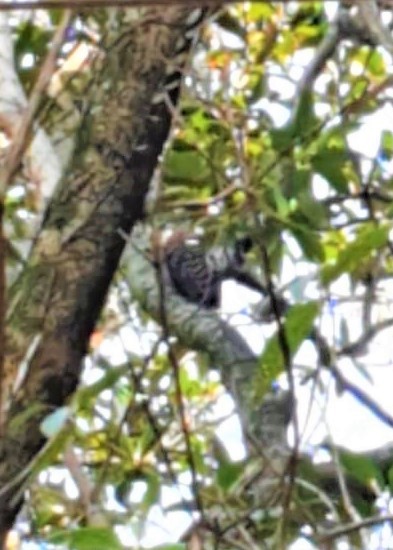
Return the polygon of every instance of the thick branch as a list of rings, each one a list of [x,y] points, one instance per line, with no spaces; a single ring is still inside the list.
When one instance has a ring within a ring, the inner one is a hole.
[[[254,389],[259,370],[258,358],[237,330],[221,319],[217,311],[204,309],[186,301],[172,289],[169,283],[165,286],[165,320],[169,330],[184,346],[208,354],[210,365],[220,370],[224,384],[236,402],[243,424],[256,441],[273,446],[274,442],[278,442],[282,445],[286,445],[286,431],[291,415],[292,405],[285,397],[277,416],[273,419],[270,413],[276,405],[270,397],[262,405],[256,396]],[[134,297],[138,302],[157,322],[161,323],[161,314],[159,288],[157,281],[158,274],[148,256],[149,244],[144,228],[140,226],[135,231],[125,257],[127,276]],[[162,272],[164,278],[168,278],[163,267]]]
[[[41,230],[35,241],[26,269],[12,290],[7,322],[6,385],[11,388],[21,362],[25,363],[26,373],[16,389],[8,412],[8,420],[0,446],[0,488],[6,486],[29,462],[45,441],[39,427],[41,419],[68,398],[78,383],[82,359],[87,350],[88,340],[105,298],[111,280],[124,246],[119,229],[128,233],[143,213],[143,204],[150,180],[170,128],[171,114],[165,102],[156,92],[163,92],[168,64],[173,60],[186,31],[190,9],[169,6],[165,12],[159,9],[147,10],[138,22],[120,24],[106,46],[109,53],[89,90],[89,108],[77,138],[78,145],[66,178],[61,182],[46,212]],[[15,484],[8,490],[0,493],[0,546],[19,509],[21,502],[13,498],[20,488]],[[172,90],[171,101],[177,99]]]
[[[166,321],[171,334],[176,336],[181,343],[190,348],[207,354],[211,365],[220,369],[224,383],[236,402],[245,427],[258,442],[264,454],[274,465],[273,484],[277,483],[281,466],[286,464],[289,450],[287,443],[286,433],[292,410],[288,392],[281,396],[267,395],[260,406],[256,406],[252,399],[253,392],[251,388],[258,374],[258,359],[237,331],[220,318],[217,312],[200,308],[187,302],[172,290],[171,286],[167,283],[165,290]],[[148,236],[144,233],[146,229],[141,226],[134,231],[131,244],[127,249],[124,260],[128,280],[134,297],[147,312],[160,323],[160,307],[159,286],[157,282],[157,273],[149,257]],[[333,504],[340,501],[341,497],[336,468],[333,462],[318,464],[314,464],[308,453],[302,452],[299,457],[299,475],[306,480],[310,487],[318,487]],[[391,445],[361,454],[378,464],[383,471],[391,464]],[[372,503],[375,499],[375,493],[364,485],[349,477],[347,481],[352,498],[360,498]],[[261,479],[265,497],[269,492],[266,486],[270,472],[265,472]],[[321,501],[321,509],[326,511]]]

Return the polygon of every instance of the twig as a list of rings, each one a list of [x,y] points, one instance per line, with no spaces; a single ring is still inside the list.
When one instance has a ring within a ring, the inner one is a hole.
[[[367,407],[375,416],[390,427],[393,427],[393,416],[383,410],[379,404],[365,392],[346,378],[332,361],[332,354],[329,345],[323,336],[314,328],[311,335],[311,339],[314,343],[317,349],[321,366],[328,369],[343,390],[347,391],[363,405]],[[335,356],[340,355],[340,353],[336,353]]]
[[[82,466],[76,454],[75,448],[69,442],[64,451],[64,463],[77,487],[79,492],[79,499],[84,511],[85,517],[89,520],[91,513],[93,489],[89,478],[82,468]]]
[[[0,174],[0,199],[3,200],[8,186],[16,172],[20,163],[33,122],[41,101],[42,95],[46,89],[56,68],[56,62],[58,53],[63,43],[63,38],[66,30],[71,20],[72,14],[72,10],[66,10],[58,27],[55,32],[51,46],[42,65],[37,79],[29,98],[25,113],[15,133],[13,142],[8,152],[3,169]]]
[[[179,412],[181,427],[185,441],[187,457],[190,468],[191,476],[191,482],[195,501],[204,523],[206,519],[204,512],[203,503],[199,492],[197,476],[197,469],[192,449],[191,440],[186,418],[186,414],[183,396],[180,379],[180,369],[176,355],[170,342],[170,334],[167,317],[165,303],[165,282],[161,262],[159,262],[157,268],[157,274],[159,294],[160,319],[163,332],[163,338],[168,348],[168,357],[172,366],[174,374],[176,398]]]
[[[330,365],[329,370],[342,388],[354,396],[358,401],[364,405],[379,419],[393,429],[393,417],[388,413],[382,409],[380,405],[363,390],[343,376],[339,369],[334,365]]]
[[[337,355],[341,356],[343,355],[356,356],[361,354],[364,352],[367,345],[379,332],[393,326],[393,319],[389,318],[375,324],[369,327],[361,336],[358,340],[343,347],[337,351]]]
[[[347,481],[344,473],[342,465],[340,461],[338,451],[332,444],[330,450],[337,477],[338,484],[344,509],[350,518],[355,522],[359,522],[361,519],[361,517],[355,506],[353,504],[351,499],[351,495],[347,485]],[[359,529],[359,535],[362,542],[362,546],[366,549],[366,541],[365,534],[362,529]]]
[[[387,514],[388,515],[376,516],[367,518],[362,520],[362,521],[350,523],[346,525],[338,527],[318,536],[317,539],[319,543],[323,542],[327,542],[363,528],[381,524],[387,522],[393,523],[393,515]]]

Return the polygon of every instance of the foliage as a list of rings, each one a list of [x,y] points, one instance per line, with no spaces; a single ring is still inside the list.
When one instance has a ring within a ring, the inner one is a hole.
[[[303,78],[334,23],[329,7],[322,2],[298,3],[245,3],[228,7],[203,29],[180,104],[175,109],[173,137],[166,150],[159,173],[159,191],[145,223],[159,231],[182,228],[202,235],[207,244],[230,246],[237,236],[250,232],[256,244],[248,259],[253,272],[267,282],[270,294],[283,295],[292,306],[264,327],[245,307],[250,323],[259,324],[260,354],[252,385],[252,402],[258,410],[276,378],[285,384],[289,373],[291,393],[308,383],[308,397],[328,396],[327,378],[321,371],[343,366],[340,361],[349,356],[356,375],[371,377],[372,355],[355,354],[358,342],[364,351],[380,334],[373,324],[390,320],[389,284],[393,267],[391,234],[393,133],[389,126],[366,130],[373,116],[386,116],[391,84],[391,55],[369,42],[338,40],[334,51],[307,83]],[[44,541],[42,548],[138,548],[185,549],[185,531],[194,548],[289,548],[292,543],[307,538],[311,548],[320,548],[332,528],[377,515],[376,498],[392,488],[392,462],[324,446],[330,468],[320,470],[308,457],[297,426],[292,464],[274,488],[275,497],[261,502],[272,465],[265,462],[264,449],[246,453],[234,419],[233,404],[209,358],[172,341],[129,292],[127,281],[120,270],[92,341],[82,383],[72,402],[43,421],[42,432],[54,440],[31,467],[27,501],[17,528],[23,540]],[[23,267],[25,251],[42,204],[38,186],[24,174],[18,174],[6,197],[10,281]],[[59,13],[47,11],[28,19],[23,17],[13,26],[16,70],[27,93],[32,89],[40,64],[50,45],[51,27]],[[61,74],[58,96],[44,98],[37,120],[51,137],[68,132],[67,117],[94,76],[94,62]],[[69,31],[59,66],[83,43],[93,48],[110,23],[110,10],[80,14]],[[343,533],[350,548],[365,547],[372,534],[357,529]],[[359,151],[360,129],[380,140],[375,150]],[[235,443],[225,441],[228,416],[232,421]],[[25,412],[20,421],[24,423],[35,410]],[[234,450],[241,450],[242,460],[233,458]],[[328,540],[337,549],[340,536]],[[348,391],[337,382],[337,392]],[[313,355],[304,350],[313,345]]]

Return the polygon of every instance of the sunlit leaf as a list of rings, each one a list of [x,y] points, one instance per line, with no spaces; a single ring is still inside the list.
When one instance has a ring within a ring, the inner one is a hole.
[[[374,49],[369,56],[367,66],[368,70],[375,76],[379,76],[380,77],[386,75],[386,64],[385,59],[381,51],[376,50],[378,49]]]
[[[361,263],[373,253],[386,245],[390,229],[390,225],[378,226],[371,225],[364,226],[354,241],[350,242],[345,248],[340,251],[334,264],[323,266],[321,273],[321,281],[326,285],[332,282],[344,273],[350,273],[357,269]]]
[[[345,164],[348,160],[348,154],[343,150],[336,148],[321,148],[318,152],[312,159],[312,164],[316,172],[322,176],[331,184],[333,188],[340,192],[346,192],[348,187],[348,182],[345,173]]]
[[[315,117],[314,110],[314,101],[312,95],[307,89],[301,96],[298,100],[297,108],[293,120],[293,133],[294,137],[298,138],[301,136],[306,136],[310,135],[312,131],[316,129],[316,126],[319,120]]]
[[[349,475],[366,486],[371,487],[373,482],[377,483],[382,490],[384,483],[383,475],[377,464],[370,458],[363,455],[340,450],[339,453],[340,461]]]
[[[313,261],[320,262],[324,260],[324,250],[320,238],[318,234],[305,227],[302,230],[299,226],[291,229],[293,235],[302,249],[307,258]]]
[[[51,542],[58,544],[66,544],[70,550],[120,550],[123,548],[112,529],[95,527],[84,527],[74,530],[69,530],[66,532],[59,532],[52,535],[50,537]]]
[[[319,311],[319,305],[315,302],[309,302],[309,303],[292,306],[289,310],[284,322],[283,327],[285,335],[285,339],[289,349],[290,356],[293,357],[300,345],[309,335],[315,319]],[[283,371],[285,363],[284,362],[282,344],[277,333],[267,342],[259,362],[263,379],[264,392],[268,389],[272,381]]]
[[[170,151],[166,157],[165,170],[167,178],[175,179],[187,179],[194,182],[203,180],[208,175],[209,171],[206,159],[197,151],[186,151],[182,152],[178,151]]]
[[[393,494],[393,466],[390,466],[387,476],[388,480],[389,488],[391,494]]]
[[[380,150],[383,159],[391,159],[393,155],[393,135],[392,131],[384,130],[381,135]]]
[[[217,472],[216,478],[217,482],[221,489],[228,490],[239,478],[244,471],[244,464],[232,463],[227,461],[225,462],[221,462]]]

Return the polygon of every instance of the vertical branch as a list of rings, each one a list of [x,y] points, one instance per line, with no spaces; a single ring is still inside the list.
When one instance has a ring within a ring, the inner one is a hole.
[[[172,367],[174,376],[176,398],[181,429],[183,433],[187,458],[190,468],[191,480],[191,484],[196,504],[201,516],[202,520],[206,522],[203,503],[201,498],[197,476],[197,468],[193,452],[190,431],[186,416],[186,408],[183,395],[180,378],[180,366],[170,340],[170,332],[166,307],[166,294],[164,269],[162,261],[158,263],[156,272],[159,295],[159,302],[160,318],[163,334],[163,339],[166,343],[168,348],[168,357]]]

